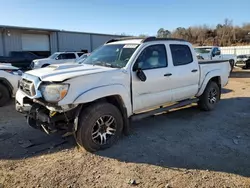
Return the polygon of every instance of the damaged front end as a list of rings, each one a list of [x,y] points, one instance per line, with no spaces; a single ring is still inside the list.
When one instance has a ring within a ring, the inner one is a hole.
[[[81,108],[81,105],[74,104],[64,105],[58,105],[58,101],[62,100],[66,95],[70,84],[62,83],[52,83],[42,82],[36,78],[28,76],[28,78],[23,78],[19,84],[19,88],[16,94],[16,110],[21,113],[25,114],[28,123],[31,127],[42,130],[48,134],[59,132],[64,136],[67,136],[75,132],[77,125],[74,125],[75,119],[79,108]]]
[[[77,125],[74,124],[76,116],[78,116],[79,112],[78,112],[81,107],[81,105],[75,105],[69,106],[66,110],[61,107],[51,106],[45,103],[40,100],[35,99],[31,100],[26,98],[25,103],[21,106],[16,100],[16,110],[20,112],[25,114],[27,121],[28,125],[29,125],[34,128],[37,129],[44,131],[45,133],[49,134],[57,132],[63,135],[63,136],[67,136],[70,135],[75,132]],[[28,103],[26,102],[29,101]]]

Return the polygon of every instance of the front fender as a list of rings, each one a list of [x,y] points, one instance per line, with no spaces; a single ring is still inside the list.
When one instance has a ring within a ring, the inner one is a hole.
[[[201,95],[202,95],[202,94],[204,91],[208,83],[213,77],[217,77],[219,76],[221,80],[220,74],[221,76],[221,71],[218,69],[214,70],[213,70],[209,72],[205,75],[205,79],[204,77],[202,84],[201,82],[201,86],[200,89],[199,89],[197,94],[196,95],[197,97]]]
[[[132,113],[132,110],[130,96],[129,92],[123,85],[119,84],[112,84],[114,85],[109,85],[99,86],[83,92],[74,100],[73,104],[81,104],[90,102],[106,97],[114,95],[119,95],[123,101],[124,104],[127,109],[127,113],[129,117]]]

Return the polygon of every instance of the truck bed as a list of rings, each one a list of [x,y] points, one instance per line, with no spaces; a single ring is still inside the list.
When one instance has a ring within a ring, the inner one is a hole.
[[[221,63],[228,62],[229,64],[229,61],[227,60],[199,60],[198,63],[201,64],[208,64]]]
[[[217,75],[220,75],[221,79],[221,85],[222,87],[226,85],[228,81],[228,77],[229,77],[231,71],[231,67],[229,61],[225,60],[201,60],[203,61],[199,61],[200,73],[200,82],[199,84],[201,87],[204,80],[207,75],[208,74],[212,72],[217,72],[216,76]]]

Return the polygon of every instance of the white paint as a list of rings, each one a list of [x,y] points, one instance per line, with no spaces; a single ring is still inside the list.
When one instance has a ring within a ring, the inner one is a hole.
[[[21,35],[22,45],[22,50],[25,51],[50,51],[50,48],[49,35],[43,34],[23,34]]]
[[[125,67],[120,69],[93,65],[63,64],[35,70],[27,72],[24,76],[27,79],[31,79],[35,84],[35,88],[39,94],[39,86],[43,81],[50,82],[62,82],[70,84],[69,90],[66,96],[58,104],[59,106],[71,104],[78,104],[90,102],[104,97],[116,95],[121,98],[125,107],[127,108],[128,116],[130,116],[141,111],[148,110],[165,104],[198,96],[202,94],[209,80],[215,76],[219,76],[221,81],[222,87],[227,84],[230,70],[229,62],[205,64],[198,64],[195,52],[190,43],[179,41],[153,41],[151,42],[141,43],[135,51]],[[143,70],[148,79],[144,82],[140,81],[132,69],[133,65],[144,48],[156,44],[164,44],[166,48],[168,63],[168,67],[148,70]],[[169,46],[169,44],[183,44],[188,45],[191,50],[193,57],[193,61],[189,64],[181,66],[174,66]],[[115,43],[132,44],[139,41],[131,40],[124,41],[115,42]],[[163,75],[171,72],[172,76],[168,77]],[[36,78],[42,81],[33,81]],[[192,70],[197,70],[196,72],[192,72]],[[21,95],[26,95],[22,93],[18,93]]]
[[[250,55],[250,46],[232,46],[228,47],[221,47],[221,50],[222,54],[227,54],[242,55]]]
[[[196,49],[209,48],[211,49],[209,53],[198,53],[197,51],[196,55],[199,56],[200,56],[205,60],[234,60],[234,62],[235,64],[237,60],[237,56],[233,54],[229,54],[223,53],[221,50],[221,47],[215,46],[201,46],[199,47],[194,48]],[[219,50],[221,51],[221,53],[222,54],[217,55],[213,55],[213,52]]]
[[[79,58],[78,53],[82,53],[80,52],[57,52],[53,54],[50,57],[41,59],[36,59],[32,61],[31,66],[32,69],[36,69],[40,68],[44,65],[61,64],[70,62],[73,63]],[[75,58],[69,59],[58,59],[58,57],[62,54],[70,54],[68,53],[76,55],[75,56]]]
[[[1,77],[6,79],[10,83],[13,88],[12,92],[14,97],[18,89],[18,82],[21,78],[22,77],[18,75],[14,75],[8,72],[4,71],[5,70],[18,70],[18,68],[16,67],[14,67],[9,64],[0,64],[0,79]]]

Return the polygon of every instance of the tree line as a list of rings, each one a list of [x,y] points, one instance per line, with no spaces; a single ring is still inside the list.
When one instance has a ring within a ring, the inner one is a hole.
[[[163,38],[168,37],[185,39],[195,45],[214,45],[221,46],[244,45],[249,45],[250,43],[250,23],[243,24],[242,26],[234,26],[232,20],[226,19],[225,18],[224,23],[220,24],[219,24],[214,28],[210,27],[206,25],[198,26],[192,26],[187,28],[181,27],[179,27],[172,31],[162,28],[159,29],[156,35],[158,37]],[[146,37],[147,35],[142,34],[141,36]]]

